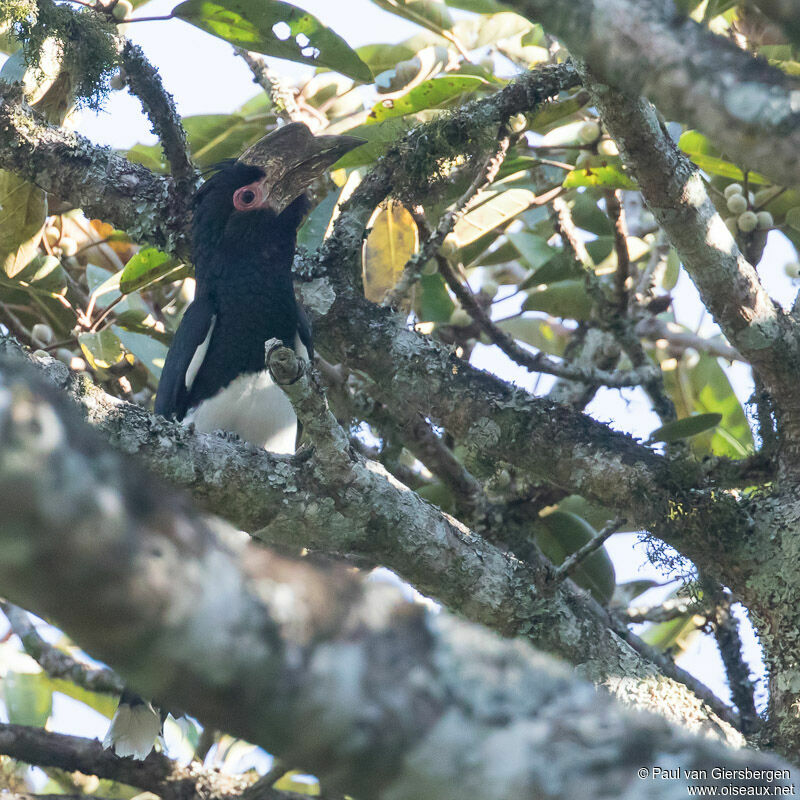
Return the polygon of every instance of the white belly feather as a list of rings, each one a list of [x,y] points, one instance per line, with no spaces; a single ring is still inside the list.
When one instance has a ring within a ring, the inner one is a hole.
[[[274,382],[268,370],[241,375],[218,393],[190,411],[183,420],[184,424],[194,423],[196,430],[203,432],[228,431],[236,434],[245,441],[272,452],[290,454],[295,452],[298,422],[293,409],[285,394]],[[297,336],[294,349],[299,357],[308,358],[307,350]]]

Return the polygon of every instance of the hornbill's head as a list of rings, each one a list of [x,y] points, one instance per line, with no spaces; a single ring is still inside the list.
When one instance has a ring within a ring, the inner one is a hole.
[[[202,259],[211,247],[238,250],[255,246],[265,237],[293,237],[309,207],[306,189],[344,154],[364,143],[363,139],[341,135],[314,136],[303,123],[290,123],[271,132],[253,145],[238,159],[221,162],[212,176],[199,189],[195,198],[194,228],[195,260]]]

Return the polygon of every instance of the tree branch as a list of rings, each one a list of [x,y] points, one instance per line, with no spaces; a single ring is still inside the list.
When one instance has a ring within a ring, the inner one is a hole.
[[[706,193],[700,173],[677,148],[658,122],[654,109],[646,101],[629,98],[587,78],[588,88],[609,132],[619,144],[623,157],[636,178],[646,202],[678,253],[707,307],[729,341],[763,379],[782,410],[786,436],[791,441],[800,442],[800,400],[794,378],[784,367],[800,358],[800,343],[797,326],[772,300],[762,285],[754,268],[746,261]]]
[[[546,31],[564,41],[573,56],[584,58],[599,79],[633,97],[644,93],[671,119],[678,119],[706,133],[733,159],[772,178],[779,185],[800,183],[800,164],[796,155],[800,148],[800,126],[794,97],[795,85],[789,76],[737,48],[732,41],[716,35],[689,18],[679,15],[671,4],[655,0],[577,0],[567,6],[547,0],[510,0],[509,4],[525,16],[542,24]]]
[[[97,692],[120,694],[125,685],[110,669],[94,668],[75,659],[67,653],[52,645],[41,637],[25,611],[5,601],[0,601],[0,607],[5,615],[13,631],[19,638],[26,653],[34,659],[50,677],[65,679],[90,691]]]
[[[98,147],[78,134],[50,125],[24,106],[19,88],[0,82],[0,168],[12,171],[55,196],[82,209],[89,215],[108,220],[127,231],[133,240],[150,243],[183,257],[189,257],[189,209],[190,197],[179,191],[172,179],[155,175],[143,166],[128,161],[108,148]]]
[[[696,739],[653,717],[621,711],[606,694],[597,692],[521,643],[504,640],[442,612],[437,615],[401,600],[396,590],[373,583],[361,585],[347,572],[241,550],[241,541],[229,527],[207,522],[140,473],[136,466],[113,455],[75,419],[60,392],[38,383],[18,364],[5,363],[0,393],[0,509],[4,516],[0,546],[23,535],[28,548],[0,564],[0,581],[10,595],[49,616],[148,695],[167,697],[208,724],[217,724],[315,772],[326,785],[364,797],[464,797],[479,785],[488,800],[521,795],[564,797],[625,791],[628,797],[651,796],[648,783],[638,784],[634,768],[660,766],[664,758],[690,768],[787,769],[779,760],[748,751],[730,751],[711,739]],[[141,785],[143,777],[119,772],[143,767],[71,737],[4,726],[0,730],[0,751],[25,760],[38,747],[42,758],[56,758],[58,741],[70,745],[64,768],[74,768],[74,748],[88,747],[81,771],[115,770],[115,779]],[[162,794],[165,763],[153,754],[143,764],[155,770],[152,789]],[[784,784],[789,771],[749,777],[751,785]],[[686,782],[675,781],[665,797],[685,797]],[[499,777],[492,753],[506,753]],[[246,580],[240,565],[246,561],[251,578]],[[60,498],[53,514],[53,492]]]
[[[187,197],[193,193],[198,183],[198,175],[189,155],[186,134],[172,96],[164,87],[159,73],[150,63],[139,46],[125,40],[121,50],[121,58],[125,73],[125,80],[132,94],[138,97],[151,123],[153,133],[157,135],[165,156],[170,166],[176,192]]]
[[[381,466],[367,462],[344,448],[337,454],[325,441],[332,423],[321,412],[321,401],[303,375],[290,385],[300,417],[316,437],[316,446],[327,451],[323,459],[288,459],[212,436],[194,435],[181,426],[152,417],[143,409],[113,400],[85,382],[76,381],[61,363],[48,358],[42,361],[61,389],[77,393],[84,411],[97,428],[128,453],[137,453],[151,468],[174,483],[191,489],[200,502],[268,543],[359,557],[369,563],[387,565],[420,589],[470,618],[508,635],[527,634],[542,647],[584,667],[585,673],[635,702],[642,700],[639,683],[654,683],[647,698],[659,708],[664,705],[663,692],[681,697],[681,714],[700,722],[709,714],[684,688],[658,678],[647,661],[637,659],[609,629],[614,624],[605,610],[568,580],[554,586],[550,578],[553,569],[544,559],[524,564],[431,506],[386,474]],[[110,480],[109,475],[95,476],[98,466],[87,472],[102,485]],[[22,366],[6,363],[3,372],[14,376]],[[112,600],[105,598],[103,607],[113,614]],[[136,636],[130,635],[130,647],[135,647]],[[138,508],[151,508],[140,501]]]

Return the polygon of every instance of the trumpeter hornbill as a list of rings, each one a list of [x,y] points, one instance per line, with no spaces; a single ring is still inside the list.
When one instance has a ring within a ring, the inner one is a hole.
[[[365,142],[350,136],[313,136],[303,123],[290,123],[261,138],[238,159],[221,162],[195,195],[192,233],[196,287],[195,298],[183,316],[168,353],[155,400],[155,410],[159,415],[193,424],[198,431],[226,430],[257,446],[275,452],[295,452],[298,422],[289,401],[273,382],[265,366],[265,342],[274,337],[306,358],[314,357],[310,324],[294,296],[292,269],[297,231],[310,206],[306,190],[325,170],[346,153]],[[121,756],[146,757],[160,731],[163,720],[150,704],[126,689],[103,744]]]

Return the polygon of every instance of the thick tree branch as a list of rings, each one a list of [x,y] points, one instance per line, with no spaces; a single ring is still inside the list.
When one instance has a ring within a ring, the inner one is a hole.
[[[642,700],[641,683],[651,685],[650,702],[661,708],[664,694],[677,693],[682,717],[702,721],[710,713],[681,686],[658,678],[646,660],[639,660],[609,629],[614,625],[607,612],[569,581],[554,584],[550,565],[543,559],[524,564],[486,541],[388,476],[379,465],[362,460],[344,446],[337,455],[332,449],[322,459],[288,459],[212,436],[197,436],[178,425],[149,416],[143,409],[116,401],[86,383],[75,382],[61,363],[48,358],[43,363],[60,387],[78,393],[85,415],[119,447],[143,457],[151,468],[174,483],[191,489],[200,502],[268,543],[359,557],[369,563],[387,565],[420,589],[468,617],[508,635],[525,634],[547,650],[583,667],[585,674],[635,702]],[[303,375],[291,385],[300,415],[313,432],[318,400]],[[317,446],[328,448],[324,441],[330,434],[331,419],[317,419]]]
[[[585,59],[599,79],[631,95],[646,94],[670,119],[678,119],[708,134],[733,159],[772,178],[777,185],[800,183],[800,164],[796,155],[800,148],[800,134],[795,83],[783,72],[751,57],[731,42],[676,12],[673,4],[655,0],[578,0],[567,5],[549,0],[510,0],[509,4],[524,15],[541,23],[547,31],[563,40],[573,55]]]
[[[150,242],[165,250],[187,258],[189,251],[188,225],[190,196],[178,191],[172,179],[157,176],[144,167],[128,161],[108,148],[98,147],[80,135],[47,124],[24,106],[19,88],[0,82],[0,168],[12,171],[55,196],[84,210],[88,215],[111,221],[120,228],[124,228],[135,241]]]
[[[33,380],[20,365],[5,364],[0,391],[0,502],[4,520],[0,540],[25,541],[12,564],[0,561],[0,581],[11,596],[50,616],[87,649],[106,659],[146,694],[166,696],[208,724],[218,724],[316,772],[324,783],[364,798],[391,796],[400,800],[465,797],[478,785],[485,800],[519,796],[573,797],[578,794],[652,796],[650,784],[637,777],[637,768],[661,766],[664,759],[691,768],[787,769],[779,760],[751,752],[727,750],[712,739],[696,739],[651,716],[622,712],[611,700],[519,642],[504,641],[474,626],[402,601],[395,590],[375,584],[358,585],[348,573],[249,552],[246,558],[252,579],[241,573],[241,541],[223,525],[211,525],[109,451],[74,418],[60,393]],[[34,745],[21,729],[0,728],[0,750],[25,759]],[[790,780],[788,772],[752,775],[741,785],[772,785]],[[92,742],[86,770],[96,771],[98,759],[127,765]],[[664,797],[685,797],[686,780],[658,786]],[[145,763],[161,770],[161,758],[152,755]],[[503,753],[503,771],[496,770],[496,753]]]
[[[206,770],[194,763],[182,768],[164,755],[152,752],[145,761],[119,757],[95,740],[55,733],[38,728],[0,723],[0,753],[25,763],[45,767],[53,767],[72,772],[76,771],[123,783],[158,795],[164,800],[190,800],[203,797],[209,800],[220,800],[240,795],[252,782],[252,778],[226,774],[216,770]],[[275,792],[275,800],[287,797],[283,793]]]
[[[764,380],[783,414],[784,432],[789,441],[800,442],[800,402],[792,370],[786,370],[787,363],[800,363],[800,343],[797,326],[766,293],[753,266],[746,261],[707,194],[700,173],[677,148],[657,119],[655,111],[646,101],[627,97],[597,83],[589,76],[587,82],[606,126],[619,145],[624,158],[638,182],[644,199],[680,256],[707,307],[727,338]]]

